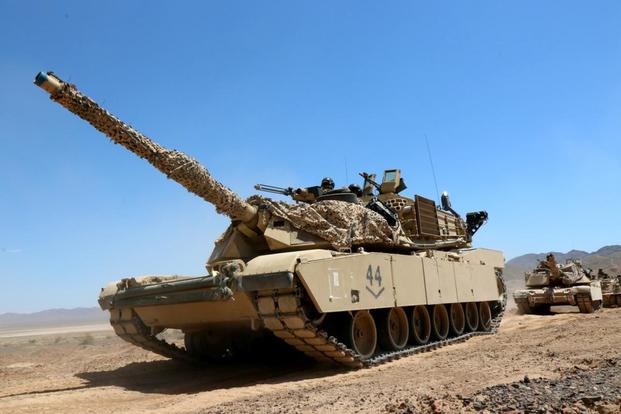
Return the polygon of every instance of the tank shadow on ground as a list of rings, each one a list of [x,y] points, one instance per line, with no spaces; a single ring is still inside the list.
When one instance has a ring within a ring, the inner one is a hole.
[[[98,371],[78,373],[77,377],[87,381],[84,388],[114,386],[121,387],[128,390],[146,393],[173,394],[192,394],[220,389],[242,387],[263,384],[275,384],[331,376],[343,372],[343,369],[318,364],[308,359],[301,357],[294,359],[287,358],[277,362],[269,361],[237,362],[210,365],[194,366],[171,360],[143,362],[135,362],[110,371]]]

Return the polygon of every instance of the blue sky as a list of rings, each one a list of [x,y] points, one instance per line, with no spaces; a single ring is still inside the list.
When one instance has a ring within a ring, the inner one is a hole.
[[[286,186],[315,185],[326,174],[340,185],[356,179],[357,172],[401,168],[409,188],[406,193],[437,198],[424,138],[428,136],[440,191],[448,190],[457,211],[488,210],[490,219],[477,235],[475,245],[499,249],[509,258],[528,252],[577,249],[594,250],[604,245],[620,243],[621,157],[621,2],[520,1],[510,2],[375,2],[353,1],[325,2],[150,2],[16,1],[0,0],[0,164],[2,171],[0,186],[0,312],[28,312],[53,307],[94,306],[100,286],[123,276],[146,274],[201,274],[213,242],[228,223],[215,210],[54,103],[31,82],[37,71],[53,70],[128,123],[167,146],[182,150],[203,162],[217,178],[246,197],[257,182]]]

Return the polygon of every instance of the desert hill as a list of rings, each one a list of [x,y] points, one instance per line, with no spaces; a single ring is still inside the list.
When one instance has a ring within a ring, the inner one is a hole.
[[[51,309],[33,313],[6,313],[0,314],[0,328],[25,328],[36,327],[59,326],[77,325],[99,323],[108,321],[108,313],[103,311],[98,307],[93,307],[89,308],[59,309]]]
[[[61,309],[53,309],[32,313],[8,313],[0,314],[0,328],[60,326],[77,325],[108,322],[108,314],[97,307],[89,308]],[[612,245],[603,247],[593,252],[588,252],[580,250],[572,250],[565,253],[561,252],[552,252],[559,263],[563,263],[567,259],[581,259],[585,267],[590,268],[596,271],[600,268],[612,275],[621,274],[621,245]],[[551,252],[543,252],[541,253],[530,253],[516,257],[506,262],[504,274],[508,292],[511,299],[513,290],[523,288],[524,278],[524,273],[533,269],[537,264],[539,260],[544,260],[546,255]],[[510,299],[509,304],[514,302]]]

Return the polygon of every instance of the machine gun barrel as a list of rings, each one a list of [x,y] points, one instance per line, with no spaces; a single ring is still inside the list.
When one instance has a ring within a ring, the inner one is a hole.
[[[274,186],[263,184],[256,184],[254,187],[256,190],[271,193],[284,195],[289,196],[293,196],[294,192],[293,188],[289,187],[287,188]]]
[[[82,93],[73,85],[63,81],[51,72],[46,73],[40,72],[35,78],[34,83],[49,93],[51,99],[86,121],[98,130],[106,135],[114,142],[121,145],[138,156],[145,159],[169,178],[177,182],[190,191],[216,207],[217,211],[226,214],[234,220],[249,222],[256,216],[257,209],[245,201],[210,175],[207,169],[194,159],[179,151],[166,149],[122,121],[101,107],[94,101]]]
[[[365,172],[362,172],[358,174],[365,180],[365,186],[367,182],[368,183],[372,185],[379,191],[381,190],[381,186],[371,178],[371,175],[370,175]]]

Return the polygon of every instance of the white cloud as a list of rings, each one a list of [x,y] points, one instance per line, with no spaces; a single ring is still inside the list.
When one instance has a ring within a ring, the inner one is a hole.
[[[22,249],[16,248],[0,248],[0,252],[2,253],[13,254],[17,254],[22,253]]]

